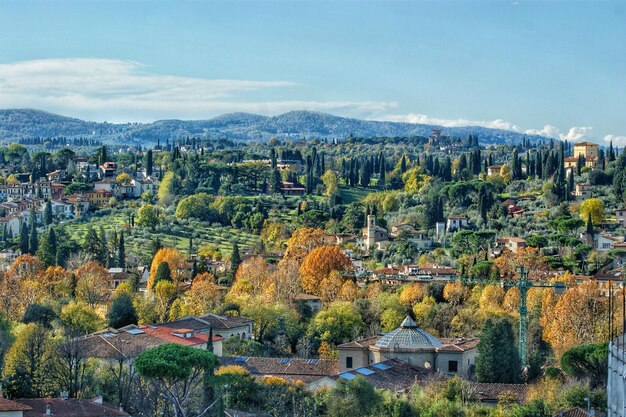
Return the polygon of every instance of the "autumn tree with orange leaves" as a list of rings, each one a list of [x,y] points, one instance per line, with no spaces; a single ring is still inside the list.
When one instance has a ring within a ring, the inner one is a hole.
[[[269,289],[271,271],[267,263],[263,258],[257,256],[245,260],[240,265],[237,271],[233,285],[228,294],[228,298],[234,300],[238,300],[242,303],[246,303],[249,299],[261,296],[265,291]]]
[[[559,357],[565,352],[573,347],[583,344],[604,342],[608,339],[607,313],[608,303],[601,290],[599,283],[595,281],[589,281],[567,289],[564,294],[560,296],[554,295],[556,303],[552,302],[552,307],[541,316],[541,323],[544,329],[543,337],[552,347],[555,353]]]
[[[321,285],[324,280],[328,280],[333,271],[340,272],[349,272],[352,268],[352,262],[348,257],[340,248],[333,246],[322,246],[314,249],[304,258],[300,268],[301,286],[305,292],[321,296]]]
[[[27,306],[40,300],[46,291],[42,288],[42,275],[44,271],[44,266],[36,257],[27,254],[19,256],[13,263],[7,272],[0,276],[0,308],[10,319],[20,320]]]
[[[517,267],[524,266],[527,272],[529,281],[545,281],[549,270],[546,257],[539,253],[539,248],[527,247],[525,248],[519,248],[516,253],[507,250],[499,257],[494,262],[494,266],[504,280],[518,280],[519,278]]]
[[[175,248],[161,248],[155,255],[151,263],[150,274],[147,285],[149,289],[153,289],[153,283],[159,265],[163,262],[167,262],[171,272],[172,281],[177,285],[183,282],[186,277],[187,269],[187,263],[184,256]]]

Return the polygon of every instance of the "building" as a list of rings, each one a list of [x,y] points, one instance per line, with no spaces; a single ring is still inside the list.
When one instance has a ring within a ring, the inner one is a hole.
[[[499,176],[501,172],[503,165],[492,165],[487,168],[487,173],[488,177]]]
[[[99,396],[91,400],[68,398],[49,398],[19,399],[18,402],[23,404],[30,409],[24,412],[23,417],[40,417],[44,416],[61,417],[125,417],[130,416],[121,407],[106,403],[102,401],[102,397]]]
[[[386,229],[376,225],[374,215],[367,215],[367,227],[363,229],[363,233],[365,246],[365,250],[369,251],[370,249],[375,248],[381,250],[385,246],[389,244],[389,234]]]
[[[608,417],[622,417],[626,415],[626,380],[623,375],[626,375],[626,334],[622,334],[613,340],[609,342],[608,369],[607,398],[607,405]]]
[[[586,158],[598,158],[598,145],[592,142],[585,141],[574,144],[574,148],[573,155],[576,158],[580,157],[581,155]]]
[[[318,313],[322,308],[322,301],[318,296],[302,293],[298,293],[294,298],[294,302],[302,305],[306,305],[310,309],[312,313]]]
[[[462,229],[467,227],[468,225],[468,219],[467,217],[459,216],[451,216],[447,218],[446,229],[447,232],[454,232]]]
[[[214,336],[220,336],[226,339],[230,337],[237,337],[243,339],[251,339],[252,335],[252,329],[253,321],[241,316],[232,316],[218,315],[213,313],[209,313],[196,318],[206,321],[212,327]]]
[[[104,179],[106,178],[110,178],[115,177],[115,174],[117,170],[117,163],[113,162],[104,162],[103,164],[99,166],[98,171],[98,173],[99,177]]]
[[[525,239],[516,237],[502,237],[497,239],[496,240],[492,253],[493,256],[499,256],[505,248],[506,249],[516,254],[520,248],[526,247],[526,243]]]
[[[281,185],[280,190],[281,194],[288,196],[301,196],[305,194],[305,188],[301,186],[294,184],[293,182],[281,181]]]
[[[626,226],[626,208],[620,208],[615,211],[616,219],[617,223],[622,227]]]
[[[592,197],[592,193],[591,184],[589,183],[576,183],[575,185],[574,196],[581,199],[585,199],[590,198]]]
[[[234,365],[240,366],[248,370],[253,377],[261,378],[274,376],[283,378],[292,381],[300,381],[306,384],[313,383],[321,378],[336,375],[339,371],[338,360],[297,358],[277,358],[255,357],[223,357],[219,360],[223,366]]]
[[[455,279],[457,275],[457,270],[451,267],[444,266],[438,265],[426,265],[422,266],[416,265],[409,265],[404,268],[404,274],[410,277],[417,277],[418,279],[433,280],[448,280]]]
[[[25,412],[32,410],[32,407],[26,405],[15,401],[8,400],[3,398],[0,391],[0,417],[23,417]]]
[[[339,364],[341,372],[354,370],[393,359],[401,360],[415,366],[451,375],[468,375],[473,369],[477,353],[478,339],[438,339],[420,328],[408,315],[398,328],[383,335],[360,341],[346,343],[338,346],[339,352]]]

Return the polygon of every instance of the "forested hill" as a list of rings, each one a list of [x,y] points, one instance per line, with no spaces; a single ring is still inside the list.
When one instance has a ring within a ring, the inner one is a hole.
[[[150,123],[134,123],[118,124],[90,122],[31,109],[14,109],[12,110],[0,110],[0,140],[7,142],[26,137],[87,137],[109,143],[152,143],[158,140],[162,142],[189,136],[212,138],[225,138],[239,140],[267,140],[271,138],[300,137],[336,138],[342,139],[351,135],[359,137],[384,137],[427,136],[435,129],[441,129],[443,134],[455,137],[466,137],[470,135],[477,135],[482,143],[516,143],[521,141],[524,136],[532,140],[546,139],[539,136],[521,134],[517,132],[479,127],[460,127],[448,128],[432,125],[362,120],[306,111],[294,111],[272,117],[243,113],[232,113],[205,120],[163,120]]]

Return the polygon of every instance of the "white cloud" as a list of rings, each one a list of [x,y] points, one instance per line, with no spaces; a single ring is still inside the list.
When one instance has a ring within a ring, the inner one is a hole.
[[[593,133],[593,128],[588,126],[586,127],[572,127],[568,130],[567,134],[560,134],[560,140],[576,141],[585,140],[594,138]]]
[[[614,146],[622,147],[626,147],[626,136],[623,136],[610,134],[605,136],[604,136],[603,140],[608,144],[612,142]]]
[[[453,127],[476,126],[506,130],[519,131],[519,127],[512,123],[501,119],[497,119],[490,121],[473,121],[465,119],[448,119],[432,117],[424,114],[418,114],[411,113],[403,115],[390,115],[383,118],[384,120],[420,124],[429,124],[447,127]]]
[[[357,116],[387,111],[398,106],[396,102],[309,101],[303,100],[263,101],[246,99],[246,95],[264,90],[294,88],[298,85],[289,81],[261,81],[193,78],[158,74],[149,71],[149,67],[136,62],[107,59],[52,59],[25,61],[9,64],[0,64],[0,108],[31,107],[99,121],[148,121],[163,118],[203,118],[227,112],[240,111],[273,114],[296,109],[336,112]]]
[[[525,134],[544,136],[544,137],[553,138],[558,138],[561,132],[560,131],[557,127],[547,124],[541,129],[531,129],[525,130]]]

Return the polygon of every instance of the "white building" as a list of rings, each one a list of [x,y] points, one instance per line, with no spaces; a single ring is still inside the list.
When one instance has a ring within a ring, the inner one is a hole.
[[[626,417],[626,356],[625,341],[626,335],[622,334],[609,343],[608,372],[607,397],[608,401],[607,405],[608,417]]]
[[[446,229],[448,232],[452,232],[460,230],[467,227],[468,225],[468,219],[467,217],[459,216],[451,216],[447,218]]]

